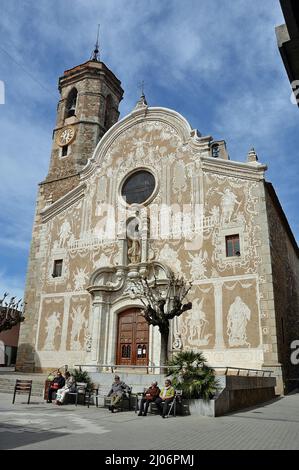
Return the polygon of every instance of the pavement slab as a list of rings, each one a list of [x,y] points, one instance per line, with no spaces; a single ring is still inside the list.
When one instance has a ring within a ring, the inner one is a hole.
[[[282,397],[260,406],[216,418],[193,416],[180,416],[163,419],[156,415],[149,415],[145,417],[139,417],[132,410],[112,414],[107,409],[71,404],[59,407],[54,404],[48,404],[35,397],[28,406],[23,396],[17,396],[16,403],[12,405],[12,396],[0,393],[0,449],[8,449],[23,450],[30,449],[49,450],[70,449],[87,450],[95,449],[112,450],[218,450],[246,450],[299,449],[299,394]]]

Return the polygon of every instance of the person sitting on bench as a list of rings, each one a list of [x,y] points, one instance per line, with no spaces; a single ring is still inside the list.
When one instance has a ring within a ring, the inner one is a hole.
[[[159,397],[160,391],[157,382],[152,382],[151,386],[146,390],[140,402],[140,404],[138,416],[142,416],[143,412],[143,416],[147,416],[148,408],[149,408],[149,404],[154,401]]]
[[[48,391],[48,396],[47,403],[52,403],[52,395],[54,391],[56,393],[58,389],[61,389],[65,384],[65,379],[60,371],[58,370],[56,375],[50,385]]]
[[[117,375],[115,375],[113,384],[107,396],[112,398],[111,399],[111,405],[109,406],[109,410],[113,413],[115,409],[117,404],[120,402],[124,395],[124,394],[130,390],[130,387],[120,380],[120,377]]]
[[[62,405],[64,403],[66,396],[69,392],[74,392],[76,389],[76,382],[74,376],[70,374],[71,373],[67,371],[65,374],[65,378],[66,380],[65,385],[61,388],[57,390],[56,400],[56,404],[58,405]]]
[[[168,404],[171,403],[174,398],[175,394],[175,391],[171,384],[171,381],[168,379],[165,380],[165,385],[161,390],[159,397],[155,400],[155,402],[162,417],[164,419],[167,413]]]

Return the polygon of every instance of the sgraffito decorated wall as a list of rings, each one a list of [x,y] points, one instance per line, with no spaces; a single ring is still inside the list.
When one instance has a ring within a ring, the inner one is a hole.
[[[151,108],[140,101],[133,111],[104,134],[87,164],[80,173],[74,188],[49,201],[49,191],[42,185],[39,193],[27,281],[26,296],[28,316],[22,328],[18,361],[19,368],[49,369],[62,364],[83,364],[94,365],[115,363],[118,328],[118,314],[128,308],[142,306],[132,287],[134,276],[141,274],[163,280],[171,272],[193,282],[189,297],[193,304],[193,309],[172,321],[169,353],[183,349],[202,350],[212,365],[254,368],[271,368],[281,376],[281,368],[278,350],[279,341],[274,302],[274,284],[270,247],[271,224],[280,225],[281,221],[268,213],[264,180],[265,165],[258,163],[255,152],[251,151],[246,163],[232,162],[223,150],[217,155],[213,149],[214,142],[210,136],[202,136],[190,126],[184,118],[174,111],[162,108]],[[137,171],[149,173],[153,186],[144,204],[126,204],[123,192],[125,182]],[[149,331],[148,364],[159,365],[159,333],[152,326]],[[227,250],[227,238],[238,235],[239,250],[231,256]],[[135,228],[136,241],[129,240],[127,228],[131,222]],[[57,262],[62,263],[61,272],[56,277],[53,267]]]

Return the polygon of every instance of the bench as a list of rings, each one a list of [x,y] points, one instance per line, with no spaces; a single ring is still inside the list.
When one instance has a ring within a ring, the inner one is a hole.
[[[66,400],[70,399],[69,398],[69,396],[75,396],[75,405],[77,406],[79,399],[79,397],[82,397],[83,402],[84,406],[86,402],[87,386],[87,383],[79,382],[77,382],[76,385],[76,390],[75,390],[72,392],[68,392],[66,396]]]
[[[87,404],[89,409],[90,404],[94,404],[95,403],[94,399],[99,395],[99,390],[98,386],[95,386],[91,389],[87,389],[85,395],[85,399],[84,404],[88,403]]]
[[[175,390],[175,394],[174,398],[168,405],[168,410],[166,416],[167,418],[172,415],[175,417],[177,413],[178,408],[180,408],[182,404],[182,391],[180,390]],[[155,402],[151,402],[149,409],[151,413],[155,414],[159,414],[158,408]],[[185,414],[183,409],[180,414]],[[162,404],[164,403],[163,401]]]
[[[132,388],[129,388],[128,392],[124,392],[124,393],[120,401],[115,405],[115,409],[122,411],[130,411],[130,410],[134,409],[134,407],[135,401],[133,396],[132,395]],[[105,397],[104,395],[104,407],[107,408],[112,405],[111,404],[111,397],[106,395]],[[97,403],[97,396],[96,398],[96,405]]]

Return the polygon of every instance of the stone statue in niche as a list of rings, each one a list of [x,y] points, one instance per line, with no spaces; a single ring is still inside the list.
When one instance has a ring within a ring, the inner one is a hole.
[[[134,231],[131,235],[127,229],[128,237],[127,239],[128,243],[128,252],[127,250],[128,262],[130,264],[136,264],[141,262],[141,246],[140,241],[139,224],[135,225]]]
[[[250,343],[247,342],[247,336],[246,332],[247,324],[250,319],[251,315],[251,311],[249,308],[242,300],[238,295],[230,306],[227,318],[227,332],[229,339],[229,346],[233,347],[236,346],[245,346],[250,347]]]
[[[139,240],[128,240],[128,260],[130,264],[136,264],[141,262],[141,249]]]

